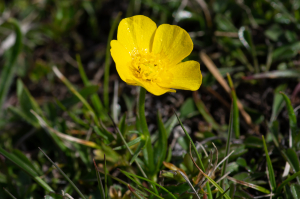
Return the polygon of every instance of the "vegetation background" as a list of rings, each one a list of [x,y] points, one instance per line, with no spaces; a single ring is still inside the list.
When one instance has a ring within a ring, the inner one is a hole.
[[[300,198],[299,130],[297,122],[300,99],[300,39],[300,0],[292,0],[115,0],[1,0],[0,5],[0,181],[0,198],[71,198],[156,198],[222,198]],[[143,148],[145,142],[136,112],[139,88],[127,85],[119,78],[109,52],[111,39],[116,39],[116,31],[120,19],[135,15],[146,15],[159,24],[165,23],[178,25],[188,31],[194,43],[194,50],[187,59],[199,61],[204,79],[199,91],[179,91],[157,97],[148,93],[146,97],[145,111],[153,145],[155,165],[152,171],[145,165],[143,156],[147,151]],[[190,137],[199,151],[190,153],[208,176],[204,176],[193,163],[189,153]],[[173,112],[179,115],[182,127]],[[153,176],[147,180],[138,178],[148,176]],[[45,153],[52,159],[53,163],[46,158]],[[94,158],[98,169],[94,168]]]

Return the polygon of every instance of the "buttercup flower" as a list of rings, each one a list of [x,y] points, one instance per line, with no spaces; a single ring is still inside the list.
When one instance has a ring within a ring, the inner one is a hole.
[[[202,77],[199,63],[195,61],[180,62],[190,54],[193,48],[193,43],[188,33],[183,29],[178,26],[165,24],[161,25],[157,28],[156,24],[149,18],[145,16],[139,15],[123,19],[118,26],[117,40],[111,40],[111,54],[114,61],[115,61],[117,70],[122,80],[131,85],[140,86],[144,87],[149,92],[155,95],[161,95],[167,92],[177,92],[173,89],[198,90],[202,82]]]

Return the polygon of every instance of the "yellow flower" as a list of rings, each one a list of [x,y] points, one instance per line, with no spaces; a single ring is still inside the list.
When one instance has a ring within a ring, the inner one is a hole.
[[[141,86],[154,95],[161,95],[167,92],[177,92],[172,89],[198,90],[202,82],[202,77],[199,63],[195,61],[180,62],[192,52],[193,44],[189,34],[183,29],[175,25],[162,24],[157,28],[156,24],[149,18],[145,16],[139,15],[123,19],[118,26],[117,40],[111,40],[111,54],[114,61],[115,61],[117,70],[122,80],[128,84]]]

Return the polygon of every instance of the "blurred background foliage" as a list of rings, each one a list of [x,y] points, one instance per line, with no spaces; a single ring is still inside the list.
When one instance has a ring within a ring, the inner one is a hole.
[[[109,194],[111,198],[128,198],[128,187],[119,184],[113,177],[130,182],[117,168],[139,175],[141,174],[134,161],[138,161],[147,174],[152,175],[178,198],[190,198],[195,196],[185,180],[167,171],[182,169],[193,183],[197,182],[198,171],[188,155],[190,142],[183,132],[174,114],[175,109],[194,142],[199,142],[213,155],[207,157],[200,148],[205,168],[210,168],[210,163],[220,160],[234,150],[225,165],[225,170],[216,169],[213,176],[215,181],[229,171],[231,177],[245,184],[225,178],[222,184],[224,190],[230,188],[228,194],[233,198],[249,198],[274,193],[273,197],[290,198],[299,198],[300,191],[299,170],[299,131],[297,125],[297,112],[300,101],[299,93],[300,89],[300,42],[299,38],[300,18],[299,0],[128,0],[1,0],[0,5],[0,131],[0,186],[5,188],[17,198],[40,198],[50,191],[61,194],[61,190],[75,197],[80,195],[72,185],[55,169],[38,148],[39,147],[66,173],[87,198],[102,198],[101,192],[98,188],[96,174],[92,159],[96,160],[100,169],[105,170],[104,157],[106,153],[106,169],[112,175],[106,183],[110,187]],[[120,19],[135,15],[146,15],[159,24],[165,23],[179,25],[189,33],[194,43],[194,50],[187,59],[200,61],[204,81],[199,91],[179,91],[157,97],[150,94],[146,96],[146,115],[155,153],[155,171],[149,171],[144,164],[141,151],[144,145],[136,110],[138,88],[127,85],[120,80],[109,52],[111,39],[116,39],[116,30]],[[122,138],[129,142],[134,154],[130,154],[124,145]],[[0,188],[0,198],[9,198],[8,194]],[[232,100],[234,122],[229,123]],[[227,72],[231,75],[233,84],[227,85]],[[238,100],[244,105],[238,114]],[[117,133],[114,122],[121,131],[121,135]],[[159,190],[164,198],[169,198],[163,191]],[[48,197],[59,198],[59,194]],[[286,93],[289,99],[278,91]],[[244,182],[254,184],[256,188]],[[265,135],[265,142],[260,138]],[[232,136],[231,143],[227,138]],[[216,145],[218,153],[212,144]],[[206,195],[205,191],[199,193]]]

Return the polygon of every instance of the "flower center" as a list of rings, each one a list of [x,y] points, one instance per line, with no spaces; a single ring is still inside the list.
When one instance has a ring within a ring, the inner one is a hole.
[[[139,52],[137,51],[134,53],[132,53],[132,64],[131,62],[133,73],[136,77],[141,79],[147,81],[155,82],[160,81],[160,74],[162,71],[164,67],[163,68],[164,65],[162,61],[160,60],[158,55],[155,55],[146,51]]]

